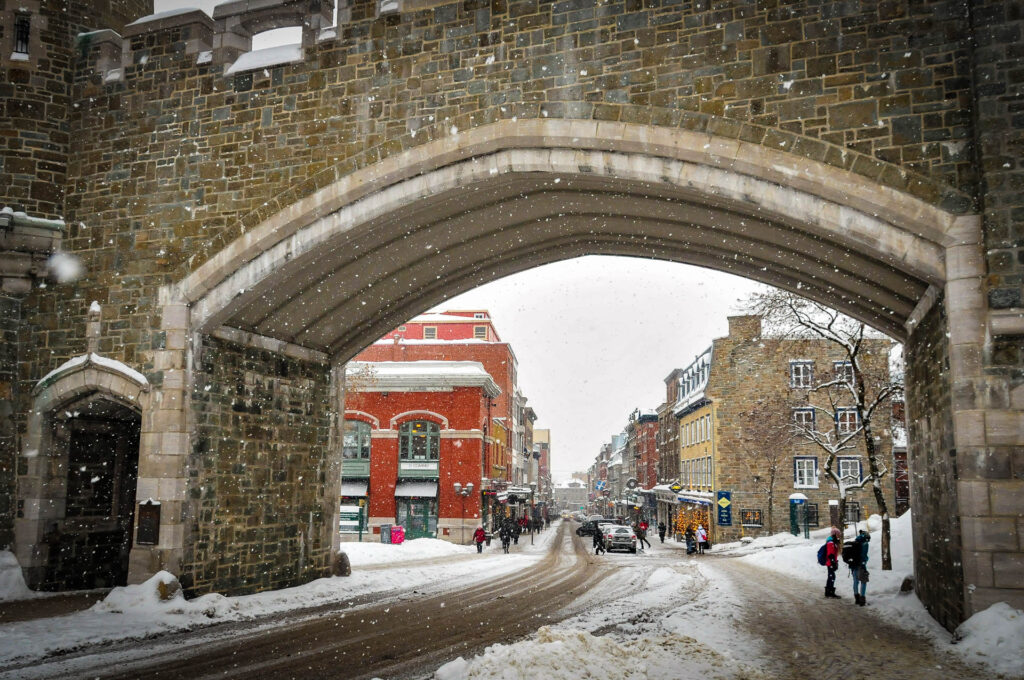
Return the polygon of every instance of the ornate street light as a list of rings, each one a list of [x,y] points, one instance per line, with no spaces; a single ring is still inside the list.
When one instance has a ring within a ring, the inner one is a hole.
[[[455,493],[461,497],[462,504],[461,502],[462,511],[461,515],[462,533],[462,544],[465,545],[465,527],[464,523],[465,513],[465,499],[471,495],[474,487],[472,482],[466,484],[464,488],[460,482],[455,482],[453,486]]]

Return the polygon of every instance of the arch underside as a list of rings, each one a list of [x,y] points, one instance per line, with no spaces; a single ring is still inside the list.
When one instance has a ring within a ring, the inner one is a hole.
[[[905,323],[934,277],[927,272],[906,272],[913,267],[866,254],[862,244],[842,242],[842,236],[819,234],[795,216],[768,213],[763,209],[673,186],[596,176],[522,172],[500,175],[429,195],[334,234],[317,247],[288,260],[206,320],[205,326],[226,325],[325,352],[342,361],[412,316],[448,298],[498,278],[552,262],[590,254],[616,255],[660,259],[715,269],[794,291],[835,307],[895,337],[905,335]]]

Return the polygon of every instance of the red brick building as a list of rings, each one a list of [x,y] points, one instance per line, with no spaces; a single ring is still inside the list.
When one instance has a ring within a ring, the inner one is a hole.
[[[480,362],[417,361],[413,362],[351,362],[347,369],[348,390],[346,396],[342,498],[344,539],[357,540],[365,533],[378,533],[382,524],[403,524],[407,537],[435,537],[462,543],[470,543],[473,529],[482,522],[481,490],[486,488],[481,468],[497,455],[483,433],[491,418],[491,404],[502,392]],[[457,492],[456,483],[463,489],[473,488],[466,496]]]
[[[509,344],[501,341],[487,310],[469,310],[420,315],[388,334],[355,357],[356,361],[373,362],[448,361],[475,361],[481,363],[501,392],[491,400],[488,418],[483,429],[485,438],[495,451],[483,474],[495,492],[510,484],[519,485],[524,484],[523,457],[513,453],[522,450],[522,443],[514,441],[520,415],[515,403],[517,379],[517,359]]]

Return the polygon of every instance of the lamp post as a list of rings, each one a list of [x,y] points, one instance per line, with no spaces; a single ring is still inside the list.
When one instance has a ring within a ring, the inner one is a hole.
[[[471,494],[474,487],[473,483],[467,483],[464,488],[460,482],[455,482],[453,486],[455,493],[461,497],[461,505],[462,543],[464,546],[465,542],[465,527],[464,523],[465,507],[465,499]]]

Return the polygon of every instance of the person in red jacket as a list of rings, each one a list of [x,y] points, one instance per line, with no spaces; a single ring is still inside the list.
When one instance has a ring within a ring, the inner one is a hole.
[[[835,585],[835,578],[838,567],[838,560],[841,550],[840,543],[841,533],[839,529],[833,526],[831,530],[831,535],[827,542],[826,553],[827,580],[825,587],[825,598],[842,599],[836,592]]]
[[[482,526],[478,526],[475,531],[473,535],[473,539],[476,545],[477,551],[478,553],[482,553],[483,544],[486,539],[486,534]]]

